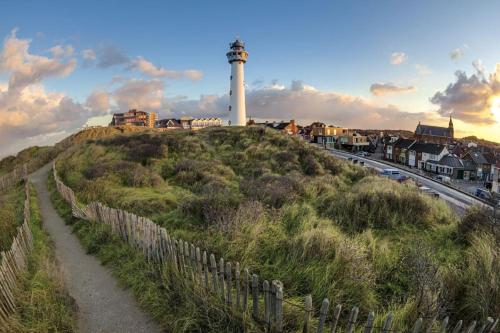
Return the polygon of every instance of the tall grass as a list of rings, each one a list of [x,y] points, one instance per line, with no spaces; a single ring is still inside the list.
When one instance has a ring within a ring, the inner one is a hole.
[[[472,245],[463,241],[456,216],[444,202],[421,194],[414,184],[401,184],[377,177],[364,168],[347,164],[292,137],[260,127],[210,129],[194,132],[177,132],[158,134],[123,135],[89,142],[69,152],[57,165],[60,175],[67,184],[74,189],[79,200],[86,202],[95,200],[148,217],[165,227],[175,237],[181,237],[231,261],[238,261],[265,279],[279,279],[283,281],[288,299],[302,300],[305,294],[312,293],[316,307],[325,296],[346,306],[360,306],[364,315],[371,309],[379,313],[397,312],[399,325],[407,329],[419,315],[437,311],[458,318],[470,297],[462,292],[477,274],[472,272],[466,254]],[[492,282],[485,286],[494,292],[500,282],[494,280],[496,268],[483,275]],[[137,147],[148,147],[138,159],[135,155]],[[483,238],[475,229],[470,234]]]
[[[20,277],[20,288],[16,291],[17,312],[11,319],[10,327],[4,332],[35,332],[39,333],[60,332],[76,332],[76,306],[66,289],[61,271],[55,260],[52,245],[49,237],[42,227],[42,222],[35,189],[31,186],[31,217],[30,226],[33,237],[33,249],[29,256],[27,272]]]

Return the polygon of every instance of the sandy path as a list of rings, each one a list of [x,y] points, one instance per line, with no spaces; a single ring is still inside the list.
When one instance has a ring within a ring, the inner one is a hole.
[[[78,328],[81,333],[86,333],[161,332],[159,328],[137,305],[131,292],[121,289],[108,270],[94,257],[85,253],[76,236],[71,233],[71,229],[65,224],[52,205],[46,183],[47,176],[52,164],[48,164],[33,174],[31,178],[36,187],[40,202],[40,206],[45,228],[55,243],[55,252],[65,274],[65,280],[70,294],[76,301],[79,307]]]

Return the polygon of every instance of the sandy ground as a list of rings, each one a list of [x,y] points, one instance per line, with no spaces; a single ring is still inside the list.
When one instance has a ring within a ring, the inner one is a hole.
[[[67,287],[71,296],[75,299],[79,309],[78,314],[78,327],[80,332],[87,333],[161,332],[160,328],[139,308],[133,297],[131,291],[121,289],[109,271],[94,257],[85,253],[76,236],[71,233],[70,227],[66,226],[63,220],[52,205],[46,183],[47,176],[52,164],[49,164],[32,174],[31,178],[36,187],[39,196],[41,212],[45,227],[55,244],[55,253],[64,273]]]

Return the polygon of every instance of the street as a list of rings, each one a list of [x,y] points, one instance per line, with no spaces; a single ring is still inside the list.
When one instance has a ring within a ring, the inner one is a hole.
[[[438,182],[394,166],[387,164],[382,161],[376,161],[372,159],[337,150],[329,149],[330,153],[338,157],[346,159],[351,158],[364,162],[365,166],[372,168],[379,172],[380,172],[384,169],[398,169],[402,175],[413,179],[417,181],[421,184],[437,192],[442,199],[448,202],[453,209],[461,216],[469,206],[474,205],[486,206],[490,208],[491,206],[487,205],[481,201],[469,195],[463,193]]]

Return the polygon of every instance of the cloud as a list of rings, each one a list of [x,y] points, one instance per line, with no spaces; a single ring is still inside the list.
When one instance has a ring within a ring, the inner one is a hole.
[[[436,93],[429,101],[439,106],[438,113],[444,116],[451,115],[456,118],[468,123],[480,125],[490,125],[496,122],[492,110],[496,99],[500,97],[500,64],[496,64],[496,72],[492,74],[487,78],[481,63],[477,61],[475,65],[477,72],[469,77],[464,71],[456,71],[456,82],[450,83],[444,91]]]
[[[112,96],[120,110],[137,109],[148,111],[156,111],[162,108],[164,84],[161,80],[155,79],[151,80],[137,79],[130,79],[112,93]]]
[[[168,70],[162,67],[157,67],[152,63],[142,57],[137,57],[136,59],[132,60],[128,68],[128,69],[138,71],[153,78],[172,78],[176,79],[184,77],[188,78],[192,80],[199,80],[203,77],[203,73],[199,71],[195,70],[191,70],[179,71]]]
[[[89,49],[85,49],[82,51],[82,55],[84,59],[85,60],[92,61],[96,59],[96,55],[94,51],[95,50]]]
[[[465,48],[454,48],[450,53],[450,58],[453,60],[457,60],[463,57],[465,53]]]
[[[485,74],[485,69],[482,63],[482,60],[480,59],[476,59],[478,60],[474,60],[472,64],[475,69],[479,75],[481,75],[483,78]]]
[[[367,99],[337,92],[321,91],[300,81],[292,81],[290,85],[286,87],[275,82],[263,88],[249,89],[246,94],[247,110],[247,115],[254,118],[274,120],[295,119],[304,124],[319,121],[356,128],[413,128],[421,120],[432,120],[432,114],[424,113],[412,113],[403,111],[392,105],[379,105]],[[189,115],[196,117],[216,116],[226,118],[228,117],[227,107],[229,100],[228,95],[205,95],[193,100],[180,97],[164,100],[162,116],[176,116]]]
[[[129,57],[125,54],[124,54],[122,50],[116,46],[112,45],[103,45],[99,47],[94,55],[97,60],[97,67],[102,68],[108,68],[116,65],[120,65],[129,63],[130,61]]]
[[[416,91],[416,88],[413,86],[400,86],[390,83],[375,83],[370,86],[370,91],[373,95],[377,96],[381,96],[389,94],[399,94],[408,93]]]
[[[420,76],[427,76],[432,74],[432,70],[426,65],[422,64],[415,64],[415,68]]]
[[[50,77],[61,77],[69,75],[76,68],[76,60],[72,59],[66,62],[61,61],[57,58],[49,58],[44,56],[34,55],[29,53],[29,47],[31,40],[25,39],[18,39],[16,36],[16,30],[13,30],[10,36],[5,39],[2,51],[0,55],[0,72],[6,72],[10,73],[9,87],[9,91],[20,89],[39,82]]]
[[[4,41],[0,56],[0,71],[8,78],[8,82],[0,82],[0,143],[0,155],[11,153],[30,145],[36,144],[40,145],[52,140],[60,133],[73,130],[81,126],[88,117],[105,112],[81,104],[59,92],[47,92],[41,82],[46,78],[67,76],[73,71],[76,65],[76,60],[71,59],[66,62],[61,61],[59,56],[70,55],[70,48],[61,47],[62,53],[58,47],[52,48],[55,57],[51,58],[30,53],[29,48],[31,41],[26,39],[18,39],[14,30]]]
[[[400,65],[406,62],[408,58],[407,54],[403,52],[395,52],[391,54],[391,58],[390,60],[391,64],[396,65]]]
[[[110,97],[108,93],[104,91],[93,91],[87,98],[85,106],[90,109],[93,115],[97,115],[106,113],[110,108]]]
[[[50,47],[50,51],[55,58],[68,57],[72,56],[74,52],[74,50],[73,46],[69,45],[61,46],[63,45],[57,45],[51,48]]]

